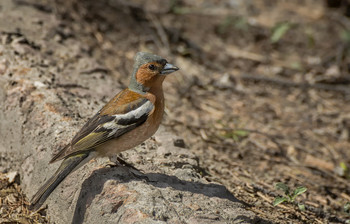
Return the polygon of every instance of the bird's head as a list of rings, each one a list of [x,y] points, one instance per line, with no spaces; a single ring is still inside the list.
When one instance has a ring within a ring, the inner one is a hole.
[[[146,92],[155,85],[161,85],[166,75],[167,75],[180,69],[179,68],[169,63],[163,58],[159,56],[150,53],[142,52],[138,52],[135,57],[134,68],[129,87],[131,90],[142,93]]]

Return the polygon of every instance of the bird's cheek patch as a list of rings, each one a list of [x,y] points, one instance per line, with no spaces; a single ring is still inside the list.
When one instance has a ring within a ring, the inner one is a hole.
[[[141,84],[144,84],[150,81],[150,80],[156,75],[151,72],[145,71],[145,69],[140,69],[138,73],[137,71],[136,78],[137,82]]]

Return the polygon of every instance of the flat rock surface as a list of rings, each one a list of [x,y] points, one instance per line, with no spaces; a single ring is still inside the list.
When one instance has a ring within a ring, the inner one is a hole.
[[[77,38],[62,39],[69,34],[69,27],[63,26],[60,20],[51,10],[35,7],[34,1],[19,4],[17,1],[4,0],[0,2],[0,154],[0,167],[2,172],[17,170],[20,174],[22,187],[29,197],[52,175],[59,164],[48,165],[51,155],[68,142],[85,121],[91,116],[110,98],[122,88],[117,76],[112,76],[106,68],[100,66],[96,59],[90,57],[86,44]],[[100,159],[92,161],[65,179],[47,200],[47,211],[51,221],[58,223],[238,223],[249,223],[261,221],[254,213],[247,211],[239,201],[223,186],[217,183],[209,182],[202,177],[203,172],[198,163],[198,159],[186,148],[181,139],[162,128],[153,139],[138,147],[122,154],[123,158],[140,170],[139,172],[127,167],[109,167],[103,164],[107,161]],[[132,57],[122,59],[131,66]]]

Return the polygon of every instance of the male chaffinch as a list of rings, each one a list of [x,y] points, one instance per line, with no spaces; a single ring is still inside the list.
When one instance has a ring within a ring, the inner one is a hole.
[[[69,174],[77,169],[93,158],[107,156],[112,156],[124,151],[132,148],[140,144],[154,134],[160,125],[164,111],[164,98],[162,84],[167,74],[177,71],[179,68],[167,62],[166,60],[159,56],[143,52],[136,53],[134,68],[128,88],[124,89],[113,98],[86,123],[70,142],[57,154],[51,159],[50,163],[63,159],[63,161],[55,173],[38,191],[32,198],[30,208],[33,210],[38,210],[52,192]]]

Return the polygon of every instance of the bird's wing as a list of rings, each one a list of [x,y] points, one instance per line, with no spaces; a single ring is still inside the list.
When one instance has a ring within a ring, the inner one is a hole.
[[[54,156],[50,162],[53,162],[82,152],[91,150],[105,142],[114,138],[117,138],[139,126],[145,122],[154,109],[153,103],[142,95],[127,89],[121,92],[117,95],[89,120],[75,136],[69,144],[61,150],[58,154]]]

